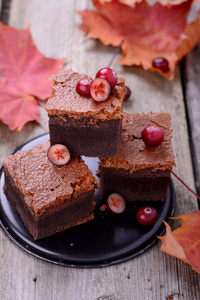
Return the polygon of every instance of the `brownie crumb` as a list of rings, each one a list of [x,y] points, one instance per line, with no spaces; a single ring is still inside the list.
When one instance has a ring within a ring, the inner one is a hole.
[[[106,204],[103,205],[98,208],[102,211],[106,211],[107,207]]]

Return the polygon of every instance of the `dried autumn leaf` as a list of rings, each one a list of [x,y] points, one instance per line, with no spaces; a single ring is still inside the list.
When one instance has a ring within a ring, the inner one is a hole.
[[[187,53],[193,49],[196,44],[200,39],[200,11],[198,11],[198,13],[196,17],[196,21],[190,22],[192,23],[187,24],[186,28],[184,32],[184,38],[176,50],[177,58],[178,56],[178,61],[184,57]],[[194,4],[198,2],[200,7],[200,3],[199,0],[196,0],[196,2]]]
[[[192,25],[187,23],[187,18],[191,8],[192,2],[196,3],[200,0],[174,1],[170,0],[162,3],[156,3],[150,6],[145,0],[138,1],[134,0],[92,0],[97,11],[86,10],[77,12],[82,16],[83,24],[79,26],[81,30],[87,32],[87,38],[98,38],[103,44],[107,45],[118,46],[122,44],[122,54],[119,61],[120,64],[129,65],[141,65],[146,69],[158,72],[163,76],[167,78],[173,78],[175,66],[180,59],[192,49],[200,38],[200,28],[199,17],[198,13]],[[152,60],[157,57],[163,57],[167,59],[170,67],[170,72],[164,73],[158,69],[152,67]],[[191,30],[195,28],[195,35]]]
[[[173,219],[182,219],[182,225],[177,229],[172,232],[170,226],[165,222],[166,228],[166,236],[160,237],[158,238],[162,241],[162,245],[160,249],[162,251],[177,258],[182,260],[187,263],[191,265],[191,266],[196,272],[200,274],[200,209],[190,214],[185,214],[178,217],[171,218]]]
[[[51,75],[58,72],[63,67],[64,59],[57,59],[46,58],[36,47],[33,41],[28,26],[25,30],[20,30],[4,25],[0,22],[0,62],[0,87],[1,91],[0,96],[0,119],[13,130],[21,130],[25,123],[35,120],[35,121],[40,122],[39,118],[38,99],[43,100],[47,99],[51,92],[51,88],[52,80]]]

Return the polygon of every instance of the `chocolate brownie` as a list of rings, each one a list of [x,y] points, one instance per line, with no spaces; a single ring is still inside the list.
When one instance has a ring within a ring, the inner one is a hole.
[[[90,77],[83,74],[74,73],[71,69],[69,70],[64,70],[53,77],[54,81],[53,81],[51,97],[48,100],[46,108],[49,118],[49,128],[51,145],[58,144],[63,144],[67,146],[72,155],[83,155],[91,157],[109,157],[114,156],[119,148],[121,141],[122,109],[123,99],[126,91],[125,86],[124,79],[118,77],[118,82],[112,91],[108,99],[103,102],[95,102],[92,98],[79,95],[76,91],[76,86],[78,81],[83,78],[91,79]]]
[[[71,157],[69,163],[60,167],[52,164],[47,157],[47,151],[50,145],[49,142],[45,142],[28,151],[18,152],[4,159],[4,166],[5,178],[4,191],[8,199],[20,216],[28,230],[35,240],[49,236],[75,225],[90,220],[94,218],[93,212],[94,206],[93,200],[97,181],[93,176],[87,166],[80,157]]]
[[[170,179],[170,173],[174,164],[174,156],[171,141],[171,118],[169,113],[155,113],[151,112],[146,114],[141,114],[131,113],[133,114],[124,113],[122,125],[122,143],[119,151],[115,157],[111,158],[102,158],[100,163],[101,167],[100,185],[101,191],[101,197],[107,198],[109,194],[116,192],[121,194],[128,201],[147,200],[159,200],[166,196],[167,191]],[[141,136],[142,130],[147,126],[152,124],[159,126],[164,132],[164,140],[159,146],[149,146],[145,144]]]

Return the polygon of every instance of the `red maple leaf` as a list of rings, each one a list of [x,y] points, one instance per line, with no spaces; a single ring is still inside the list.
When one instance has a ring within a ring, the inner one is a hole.
[[[160,237],[158,238],[162,241],[162,245],[160,249],[162,251],[177,258],[182,260],[187,263],[191,265],[191,266],[196,272],[200,274],[200,209],[190,214],[185,214],[178,217],[171,218],[173,219],[182,219],[182,225],[177,229],[172,232],[171,228],[170,228],[169,224],[165,223],[166,227],[166,236]]]
[[[43,100],[47,99],[50,95],[51,91],[52,78],[51,75],[60,71],[63,66],[64,59],[56,59],[46,58],[36,47],[33,41],[28,26],[25,30],[20,30],[0,24],[0,62],[0,87],[1,91],[0,96],[0,119],[13,130],[21,130],[26,122],[36,120],[34,121],[40,122],[39,118],[38,99]]]
[[[172,78],[176,63],[193,48],[200,38],[200,31],[199,14],[196,14],[196,19],[190,24],[187,23],[187,17],[190,12],[192,4],[199,2],[199,0],[168,1],[160,3],[156,3],[150,6],[145,0],[138,1],[134,0],[113,0],[109,1],[97,0],[92,1],[97,11],[86,10],[77,12],[82,16],[83,24],[79,26],[81,30],[87,32],[87,38],[98,38],[103,44],[107,45],[118,46],[122,44],[122,54],[119,61],[120,64],[129,65],[141,65],[146,69],[158,72],[166,78]],[[163,57],[167,59],[170,67],[170,71],[166,73],[161,72],[160,70],[152,67],[152,61],[157,57]],[[195,34],[192,32],[195,28]]]

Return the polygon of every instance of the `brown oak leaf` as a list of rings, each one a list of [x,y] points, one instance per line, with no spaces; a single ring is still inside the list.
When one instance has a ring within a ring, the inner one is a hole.
[[[78,27],[87,33],[87,38],[98,38],[103,44],[108,45],[117,46],[122,45],[122,52],[119,63],[125,65],[142,65],[144,69],[148,69],[159,73],[164,77],[172,79],[174,74],[175,67],[178,61],[191,50],[200,39],[200,25],[199,21],[200,17],[198,13],[195,16],[193,22],[188,23],[187,19],[192,7],[197,5],[200,0],[173,1],[171,0],[150,5],[144,0],[139,1],[133,0],[92,0],[97,11],[86,10],[77,12],[82,16],[83,24]],[[170,69],[169,72],[164,73],[160,69],[152,67],[152,61],[157,57],[163,57],[168,60]]]
[[[0,119],[13,130],[21,130],[26,123],[30,121],[40,121],[38,105],[39,103],[38,99],[43,100],[47,99],[50,95],[51,91],[52,78],[52,74],[59,72],[63,68],[64,59],[54,59],[45,57],[36,47],[33,41],[28,27],[22,31],[5,25],[0,22],[0,62],[0,87],[1,91],[0,96]]]
[[[172,232],[170,226],[165,221],[166,229],[166,236],[160,237],[158,238],[162,241],[162,245],[160,250],[181,260],[187,263],[191,266],[193,270],[200,274],[200,209],[190,214],[185,214],[178,217],[171,218],[173,219],[182,219],[182,225],[178,228]]]

